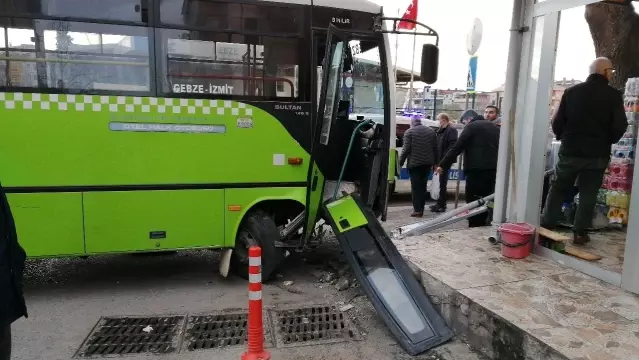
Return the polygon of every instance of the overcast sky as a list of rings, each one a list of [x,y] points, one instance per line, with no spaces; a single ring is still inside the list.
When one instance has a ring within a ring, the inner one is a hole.
[[[466,50],[466,36],[470,29],[473,18],[478,17],[483,23],[483,39],[478,54],[477,90],[490,91],[504,83],[508,51],[509,31],[512,13],[512,0],[419,0],[418,20],[430,26],[440,34],[440,64],[439,81],[433,86],[440,89],[457,88],[465,88],[469,55]],[[584,8],[580,7],[562,12],[555,76],[556,79],[577,79],[584,80],[588,73],[588,66],[595,56],[594,49],[587,24],[584,18]],[[399,66],[407,68],[411,67],[410,54],[414,43],[410,36],[401,36],[399,45],[400,53]],[[409,0],[373,0],[383,6],[387,15],[396,15],[399,7],[402,15],[410,2]],[[420,40],[418,36],[418,50],[420,47]],[[418,61],[414,67],[419,68]]]

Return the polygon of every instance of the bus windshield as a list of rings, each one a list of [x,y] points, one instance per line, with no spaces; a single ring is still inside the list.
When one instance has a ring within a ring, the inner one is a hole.
[[[350,118],[362,115],[379,123],[384,123],[384,94],[383,71],[380,54],[380,49],[379,42],[368,40],[351,40],[349,43],[353,59],[352,69],[344,74],[343,97],[350,99],[351,105]]]
[[[351,39],[349,43],[350,61],[345,64],[341,80],[339,96],[339,100],[349,102],[348,114],[351,121],[363,117],[379,123],[384,123],[384,96],[385,87],[383,73],[384,66],[380,52],[381,40],[373,39]],[[318,46],[318,52],[323,54],[323,38],[316,39]],[[318,62],[318,85],[320,84],[321,74],[321,67]]]

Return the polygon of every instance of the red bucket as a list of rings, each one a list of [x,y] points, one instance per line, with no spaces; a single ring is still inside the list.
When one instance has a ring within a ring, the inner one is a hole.
[[[502,245],[502,255],[509,258],[517,259],[521,259],[529,256],[533,248],[533,242],[535,230],[535,227],[526,223],[507,223],[501,225],[498,229],[500,236],[500,242]]]

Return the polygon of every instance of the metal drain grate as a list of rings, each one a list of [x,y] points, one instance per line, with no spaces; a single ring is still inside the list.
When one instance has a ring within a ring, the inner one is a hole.
[[[158,354],[174,353],[177,349],[184,321],[184,316],[170,316],[168,317],[108,317],[100,319],[79,350],[75,357],[101,357],[132,354],[152,353]]]
[[[187,328],[185,337],[186,343],[186,349],[191,350],[214,349],[226,347],[244,345],[247,340],[247,335],[248,317],[247,313],[231,313],[225,314],[194,316],[190,316],[187,322]]]
[[[295,309],[274,311],[274,325],[276,328],[276,339],[278,347],[289,347],[307,345],[312,345],[361,340],[361,335],[352,322],[345,313],[340,311],[335,306],[315,306],[317,307],[299,308]]]
[[[190,316],[187,320],[186,330],[184,338],[183,349],[191,351],[198,350],[216,349],[246,345],[248,336],[248,315],[246,311],[240,312],[227,312]],[[265,346],[269,347],[272,346],[272,338],[268,321],[263,321]]]

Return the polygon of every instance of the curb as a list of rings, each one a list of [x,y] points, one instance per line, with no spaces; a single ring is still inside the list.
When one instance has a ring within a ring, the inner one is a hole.
[[[543,342],[511,322],[503,318],[444,283],[435,278],[405,258],[409,266],[424,289],[427,295],[446,323],[460,339],[469,345],[472,349],[493,360],[569,360],[569,358]]]

